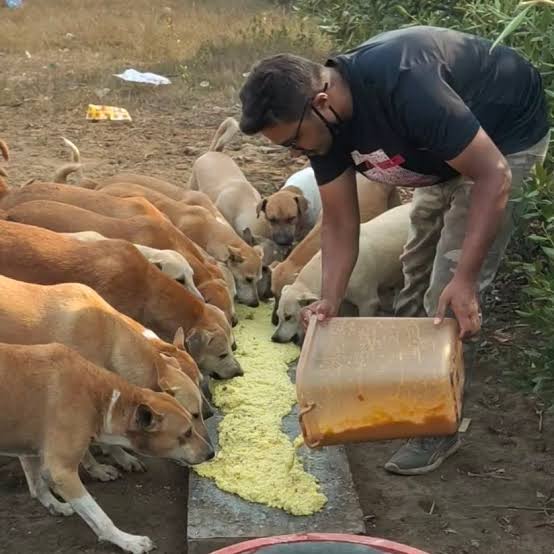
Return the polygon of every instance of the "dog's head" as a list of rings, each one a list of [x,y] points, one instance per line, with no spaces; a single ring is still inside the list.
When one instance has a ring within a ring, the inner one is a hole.
[[[263,252],[263,256],[262,261],[263,265],[268,266],[275,262],[280,262],[286,258],[290,251],[290,245],[280,245],[267,237],[253,235],[249,228],[245,228],[242,234],[244,240],[251,246],[260,246]]]
[[[242,368],[232,352],[236,347],[230,326],[221,312],[215,306],[206,305],[202,325],[190,329],[185,338],[187,349],[197,363],[202,372],[217,379],[227,379],[243,375]]]
[[[273,342],[285,343],[293,341],[297,344],[301,345],[304,338],[304,331],[300,319],[300,313],[302,308],[316,301],[317,299],[316,295],[308,291],[299,292],[293,286],[287,285],[282,290],[277,309],[277,328],[272,337]]]
[[[214,448],[209,438],[207,430],[203,422],[199,419],[195,422],[193,415],[188,411],[171,395],[164,392],[156,392],[146,389],[140,389],[141,394],[135,400],[132,407],[131,417],[127,425],[126,436],[130,443],[130,447],[142,455],[170,459],[175,461],[182,465],[193,465],[205,462],[213,458],[215,454]]]
[[[257,207],[257,214],[259,218],[262,213],[271,227],[272,238],[278,245],[287,246],[292,245],[295,239],[297,228],[300,226],[309,206],[308,200],[301,194],[286,190],[280,190],[269,197],[260,201]]]

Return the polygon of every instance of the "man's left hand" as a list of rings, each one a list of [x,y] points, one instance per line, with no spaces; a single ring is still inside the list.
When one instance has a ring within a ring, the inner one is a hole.
[[[437,311],[435,317],[435,324],[440,324],[444,318],[448,307],[451,308],[458,322],[460,329],[460,338],[464,339],[476,334],[481,329],[481,317],[479,311],[479,303],[476,292],[476,284],[472,281],[457,277],[454,277],[445,288],[440,296]]]

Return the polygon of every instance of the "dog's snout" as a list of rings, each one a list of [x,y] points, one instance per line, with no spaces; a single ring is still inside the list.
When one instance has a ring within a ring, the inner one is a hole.
[[[236,314],[232,314],[231,319],[231,326],[234,327],[238,324],[238,318]]]
[[[208,460],[212,460],[215,456],[215,451],[212,447],[209,452],[207,454],[206,459]]]
[[[246,304],[250,307],[251,307],[255,308],[259,306],[259,301],[260,300],[256,299]]]
[[[236,341],[233,341],[232,345],[231,346],[232,351],[236,351],[237,350],[237,346]]]
[[[282,339],[282,338],[278,333],[274,333],[271,338],[272,341],[278,343],[282,343],[287,342]]]

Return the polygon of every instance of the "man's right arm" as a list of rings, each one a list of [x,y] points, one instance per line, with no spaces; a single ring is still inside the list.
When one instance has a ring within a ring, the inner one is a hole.
[[[320,320],[336,316],[338,312],[346,291],[350,277],[358,258],[360,220],[355,173],[354,168],[349,168],[333,181],[320,187],[322,206],[321,248],[322,252],[322,277],[321,300],[305,308],[302,319],[306,325],[311,315],[317,315]]]

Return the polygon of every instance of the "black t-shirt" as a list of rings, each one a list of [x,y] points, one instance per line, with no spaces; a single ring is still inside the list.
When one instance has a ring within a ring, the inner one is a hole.
[[[491,41],[456,31],[427,26],[415,26],[378,35],[351,51],[328,60],[326,65],[335,67],[350,85],[353,101],[353,115],[326,155],[309,157],[319,185],[324,185],[340,175],[351,165],[372,180],[410,187],[426,186],[442,182],[459,174],[444,161],[456,158],[472,140],[481,125],[504,155],[524,150],[539,141],[548,131],[547,107],[540,73],[512,48],[498,46],[490,53]]]

